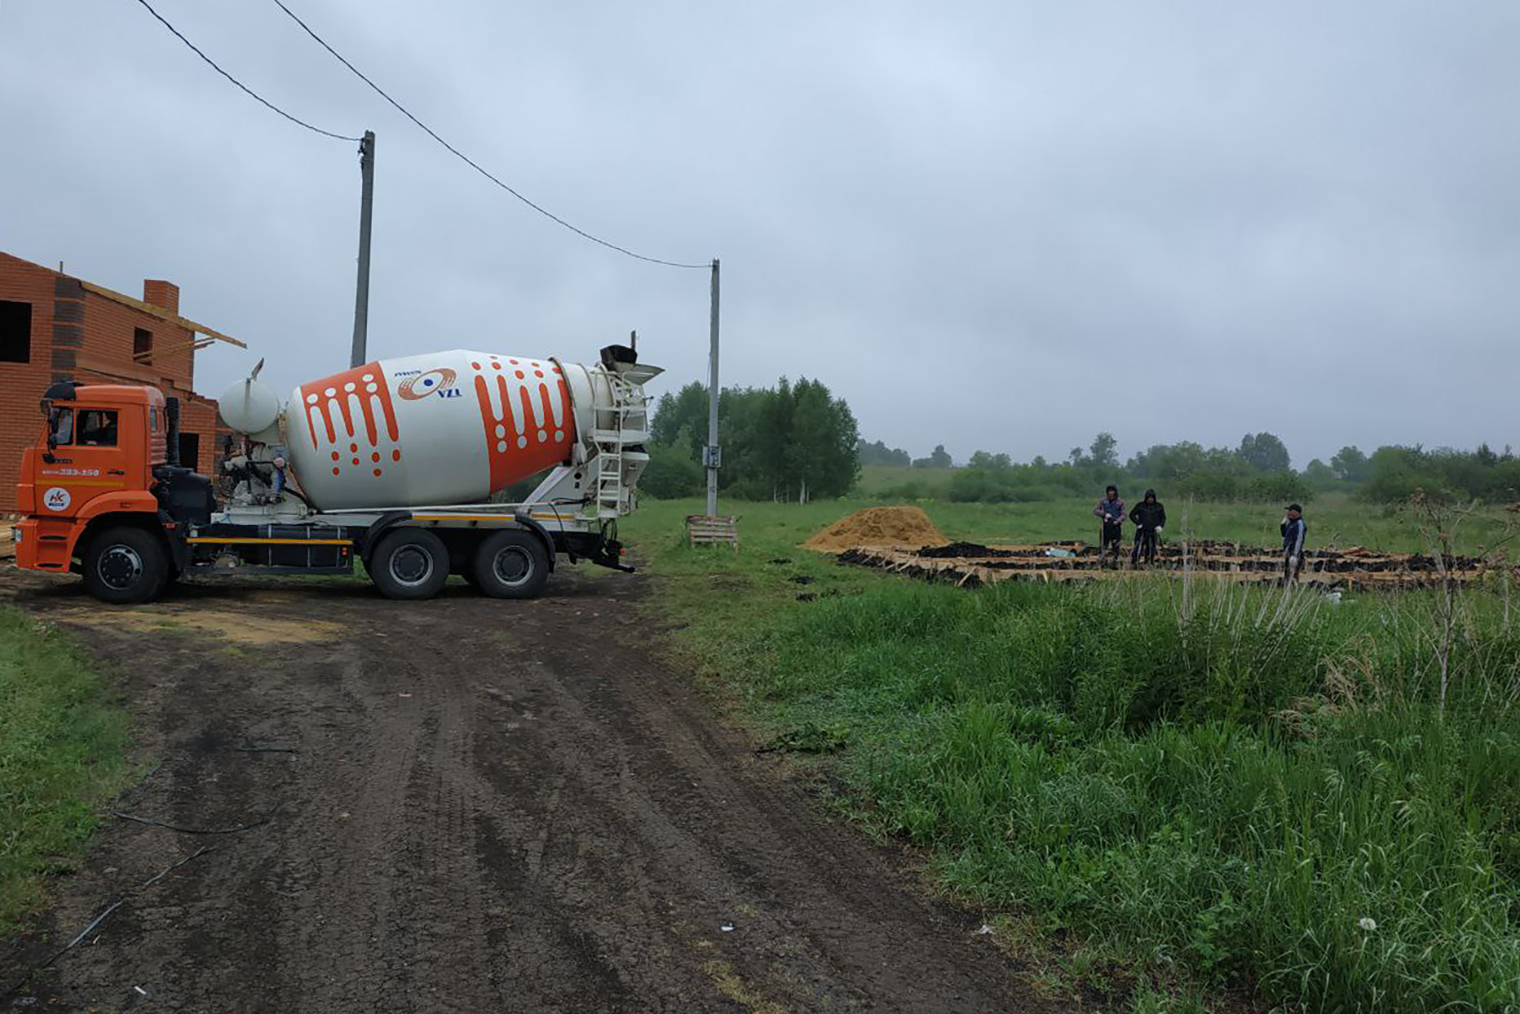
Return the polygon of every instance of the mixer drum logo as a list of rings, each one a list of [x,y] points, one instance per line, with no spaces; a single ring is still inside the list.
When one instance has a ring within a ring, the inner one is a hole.
[[[402,399],[415,401],[434,395],[445,398],[459,397],[461,392],[455,388],[456,372],[448,368],[437,368],[406,379],[398,385],[397,392]]]

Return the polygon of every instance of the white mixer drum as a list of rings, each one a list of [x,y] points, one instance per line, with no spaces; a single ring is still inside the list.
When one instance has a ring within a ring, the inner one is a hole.
[[[457,504],[483,501],[511,483],[571,459],[578,434],[566,369],[584,374],[583,368],[552,361],[460,350],[373,362],[296,388],[287,410],[286,439],[297,479],[314,506],[324,510]],[[583,377],[574,386],[590,390]]]

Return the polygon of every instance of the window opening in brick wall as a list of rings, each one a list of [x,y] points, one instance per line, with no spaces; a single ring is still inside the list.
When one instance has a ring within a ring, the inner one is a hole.
[[[152,358],[153,334],[146,329],[136,328],[133,335],[133,360],[138,363],[150,363]]]
[[[179,435],[179,461],[182,466],[198,469],[200,434],[182,431]]]
[[[31,328],[32,304],[27,302],[0,300],[0,362],[27,363],[31,362]]]

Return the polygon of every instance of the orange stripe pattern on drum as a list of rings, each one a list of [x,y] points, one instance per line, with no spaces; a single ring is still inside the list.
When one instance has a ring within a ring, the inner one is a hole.
[[[490,464],[490,490],[494,494],[513,482],[564,461],[570,457],[574,434],[568,390],[558,364],[488,355],[470,361]]]
[[[396,417],[387,384],[378,363],[370,363],[303,386],[298,390],[314,450],[330,449],[333,476],[349,470],[355,470],[379,478],[390,465],[400,461],[401,455]]]

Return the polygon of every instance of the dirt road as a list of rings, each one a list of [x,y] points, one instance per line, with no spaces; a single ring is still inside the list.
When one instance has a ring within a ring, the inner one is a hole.
[[[197,834],[116,818],[103,825],[84,868],[61,885],[47,946],[39,938],[0,948],[1,990],[116,901],[125,899],[93,936],[1,1003],[49,1009],[270,1012],[917,1011],[1021,1011],[1039,1008],[970,913],[924,899],[897,859],[823,816],[801,787],[714,716],[685,679],[654,662],[626,600],[642,592],[641,579],[608,573],[587,578],[566,569],[548,598],[524,604],[484,600],[461,588],[425,604],[390,603],[359,582],[216,583],[180,588],[168,602],[133,610],[103,609],[84,597],[76,584],[7,574],[0,588],[26,610],[75,630],[119,680],[144,754],[162,766],[117,805],[121,812],[182,827],[226,832]],[[148,887],[143,880],[209,847]]]

